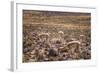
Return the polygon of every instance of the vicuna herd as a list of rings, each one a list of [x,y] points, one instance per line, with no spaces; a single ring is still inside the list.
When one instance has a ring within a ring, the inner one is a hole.
[[[26,33],[26,35],[24,35],[23,40],[23,62],[36,62],[51,61],[57,61],[72,60],[86,59],[90,59],[91,57],[91,48],[90,43],[91,45],[90,39],[91,38],[85,35],[80,35],[77,39],[72,37],[69,38],[68,36],[70,35],[65,36],[65,33],[62,31],[58,31],[57,33],[57,37],[51,36],[52,33],[46,32],[34,32]]]

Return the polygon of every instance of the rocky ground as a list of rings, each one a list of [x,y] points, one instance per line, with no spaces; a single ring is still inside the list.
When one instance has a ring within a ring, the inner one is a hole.
[[[72,35],[64,35],[64,32],[63,31],[59,31],[56,33],[55,34],[57,36],[53,36],[54,34],[52,33],[43,32],[39,32],[33,31],[35,32],[27,32],[25,36],[23,38],[23,62],[33,62],[37,61],[35,62],[46,61],[54,61],[69,60],[73,60],[86,59],[90,59],[91,57],[91,49],[90,42],[91,44],[90,36],[82,35],[80,35],[77,37],[76,38],[71,36]]]
[[[50,12],[28,11],[24,11],[23,16],[23,61],[24,63],[29,62],[37,62],[52,61],[56,61],[73,60],[79,60],[83,59],[84,60],[91,59],[91,31],[90,18],[90,14],[85,14],[77,13],[79,14],[73,13],[64,13]]]

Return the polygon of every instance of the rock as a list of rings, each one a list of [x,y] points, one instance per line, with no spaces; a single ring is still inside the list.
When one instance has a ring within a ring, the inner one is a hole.
[[[48,55],[49,56],[54,56],[54,57],[58,55],[58,54],[55,50],[51,49],[47,52],[49,52]]]

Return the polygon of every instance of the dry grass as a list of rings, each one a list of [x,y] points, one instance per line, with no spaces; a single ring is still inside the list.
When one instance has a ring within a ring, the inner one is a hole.
[[[36,62],[53,61],[57,61],[70,60],[91,59],[91,33],[90,14],[88,13],[76,13],[58,12],[54,12],[36,11],[32,11],[24,10],[23,13],[23,62]]]

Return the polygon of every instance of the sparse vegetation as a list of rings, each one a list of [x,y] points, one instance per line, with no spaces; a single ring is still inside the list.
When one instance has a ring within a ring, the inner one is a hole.
[[[52,61],[56,61],[73,60],[78,60],[82,59],[86,60],[87,59],[91,59],[91,22],[90,24],[91,18],[89,13],[79,13],[65,12],[61,12],[43,11],[37,11],[27,10],[23,10],[23,62],[37,62]]]

